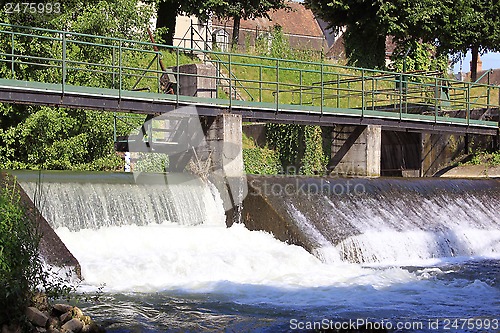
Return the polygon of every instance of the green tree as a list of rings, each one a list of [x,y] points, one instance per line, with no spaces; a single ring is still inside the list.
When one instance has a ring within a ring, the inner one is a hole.
[[[385,45],[386,37],[389,32],[387,23],[379,17],[382,2],[377,1],[359,0],[305,0],[305,4],[318,16],[328,23],[330,28],[335,28],[338,34],[344,26],[346,29],[344,36],[345,48],[348,59],[348,64],[361,67],[374,68],[381,68],[385,67]]]
[[[306,0],[306,5],[312,9],[319,17],[330,23],[330,27],[340,28],[346,25],[345,45],[350,64],[365,67],[383,67],[383,59],[385,52],[385,36],[393,36],[395,42],[399,45],[405,45],[400,49],[406,49],[413,42],[429,43],[437,47],[437,55],[458,54],[463,54],[472,49],[473,57],[472,76],[475,77],[477,53],[487,51],[496,51],[500,49],[500,2],[492,0],[443,0],[439,1],[423,0],[369,1],[363,0]],[[418,52],[414,46],[413,52]]]
[[[61,169],[115,169],[120,167],[121,161],[115,154],[113,144],[113,114],[105,112],[20,105],[0,104],[0,168]],[[61,4],[61,12],[53,15],[39,16],[21,12],[12,14],[5,13],[5,6],[0,13],[0,18],[3,22],[19,25],[27,25],[114,37],[122,37],[146,40],[146,29],[155,7],[142,4],[137,0],[99,1],[87,1],[68,1]],[[19,35],[16,38],[16,50],[46,58],[58,57],[61,50],[57,43],[45,42],[40,39],[35,40]],[[90,47],[83,47],[73,44],[68,49],[68,58],[95,63],[110,64],[111,55],[108,50]],[[58,69],[33,66],[17,66],[15,73],[17,79],[30,80],[41,80],[45,82],[58,82]],[[78,85],[90,82],[95,86],[110,87],[111,76],[97,73],[79,72],[68,78],[68,83]],[[0,39],[0,51],[6,54],[10,52],[10,41]],[[11,74],[6,65],[0,65],[0,72],[6,77]]]
[[[181,14],[181,6],[182,2],[178,0],[159,0],[156,5],[157,6],[156,15],[156,34],[158,38],[157,42],[166,44],[167,45],[174,45],[174,38],[176,23],[176,19],[180,12]]]
[[[487,51],[500,51],[500,2],[491,0],[446,0],[443,9],[440,22],[438,21],[437,29],[438,48],[441,53],[450,53],[456,55],[462,55],[466,53],[470,50],[472,54],[471,76],[471,80],[475,81],[477,77],[477,69],[478,55]]]

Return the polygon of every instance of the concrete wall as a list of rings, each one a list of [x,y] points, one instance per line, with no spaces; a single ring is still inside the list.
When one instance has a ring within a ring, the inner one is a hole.
[[[223,170],[226,175],[230,177],[239,177],[243,175],[242,139],[242,119],[241,115],[233,114],[221,114],[212,121],[206,129],[206,140],[210,149],[214,169]]]
[[[440,134],[422,133],[422,138],[421,147],[422,151],[421,166],[421,176],[433,176],[436,172],[450,164],[455,159],[461,155],[465,154],[465,137],[461,136],[444,134]]]
[[[284,209],[282,198],[274,198],[270,196],[263,195],[263,188],[259,186],[261,181],[268,181],[266,177],[248,175],[248,194],[243,202],[242,221],[248,230],[262,230],[270,233],[276,238],[284,242],[300,246],[312,253],[316,245],[312,242],[289,216]],[[270,182],[275,183],[277,178],[269,178]],[[288,181],[286,177],[277,181]]]
[[[210,29],[210,24],[208,24],[208,31],[207,28],[207,24],[199,20],[196,16],[192,16],[178,15],[176,19],[176,24],[174,36],[174,45],[186,48],[198,49],[203,50],[207,49],[207,45],[205,45],[205,41],[208,45],[208,49],[212,48]],[[191,34],[191,26],[197,31],[193,34]]]
[[[333,130],[332,135],[331,158],[327,168],[334,174],[342,176],[365,176],[376,177],[380,176],[381,158],[381,126],[352,126],[336,125]]]
[[[250,124],[244,124],[243,127],[243,133],[249,138],[253,139],[253,140],[259,147],[263,147],[266,146],[267,141],[266,136],[266,125],[262,123],[254,123]]]
[[[223,201],[226,212],[226,224],[231,225],[235,222],[241,222],[241,205],[247,189],[246,180],[244,176],[244,170],[242,148],[242,119],[241,115],[231,114],[222,114],[215,117],[202,117],[202,125],[204,129],[207,145],[205,155],[208,153],[211,160],[212,173],[210,175],[210,180],[217,188]]]

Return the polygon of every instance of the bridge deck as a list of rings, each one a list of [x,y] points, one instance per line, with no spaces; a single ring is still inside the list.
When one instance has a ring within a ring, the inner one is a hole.
[[[325,63],[315,63],[167,47],[155,44],[160,51],[154,51],[151,43],[57,31],[0,24],[0,34],[7,42],[7,49],[0,49],[0,102],[23,103],[135,113],[164,113],[183,106],[196,106],[200,116],[211,116],[226,112],[240,113],[246,121],[255,121],[327,125],[336,124],[368,125],[376,124],[392,130],[428,131],[498,135],[498,121],[484,116],[484,111],[478,117],[474,110],[488,111],[499,107],[500,87],[455,81],[430,75],[426,73],[415,74],[384,72]],[[216,81],[215,98],[183,96],[177,86],[173,95],[161,94],[163,70],[151,68],[163,56],[171,56],[172,79],[180,82],[183,75]],[[199,75],[179,72],[183,53],[196,53],[216,68],[215,74]],[[85,58],[83,50],[102,54],[100,63],[93,63]],[[42,56],[34,51],[46,48],[49,55]],[[139,82],[150,92],[136,91]],[[39,47],[31,49],[28,45],[37,43]],[[42,83],[37,77],[48,77]],[[27,67],[35,74],[30,76]]]

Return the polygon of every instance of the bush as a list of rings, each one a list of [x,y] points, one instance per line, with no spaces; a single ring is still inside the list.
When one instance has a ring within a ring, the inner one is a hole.
[[[24,310],[28,304],[34,290],[32,281],[37,281],[42,272],[42,268],[40,260],[38,256],[38,245],[40,238],[36,231],[34,223],[27,218],[23,210],[19,204],[19,194],[14,190],[7,186],[3,186],[0,192],[0,324],[5,323],[21,322],[22,317]]]
[[[245,171],[248,174],[257,174],[274,175],[279,173],[281,169],[281,165],[278,153],[272,150],[265,148],[244,148],[243,151],[243,156]]]
[[[492,152],[491,153],[480,151],[475,153],[474,153],[471,158],[466,164],[467,165],[476,165],[495,166],[499,166],[500,164],[500,151]]]
[[[160,153],[141,153],[134,167],[134,171],[139,172],[149,172],[160,173],[165,172],[168,168],[169,164],[169,160],[168,155]]]
[[[43,291],[50,297],[60,297],[68,294],[74,289],[68,286],[62,278],[56,276],[56,272],[45,269],[43,261],[39,254],[38,248],[41,236],[38,231],[36,220],[30,218],[20,202],[20,195],[15,184],[8,185],[9,181],[1,182],[0,191],[0,327],[4,324],[26,324],[24,315],[26,307],[29,306],[37,293]]]

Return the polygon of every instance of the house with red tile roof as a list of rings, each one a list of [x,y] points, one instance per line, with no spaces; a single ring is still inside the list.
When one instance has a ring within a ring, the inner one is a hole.
[[[269,18],[257,18],[249,20],[241,20],[240,27],[239,45],[242,47],[251,46],[255,46],[255,42],[260,38],[267,38],[273,30],[275,26],[280,26],[284,35],[288,40],[291,48],[313,50],[322,52],[328,50],[328,44],[323,31],[311,10],[306,8],[303,4],[295,2],[288,2],[289,9],[282,9],[268,12]],[[233,19],[222,19],[214,17],[212,20],[212,28],[215,38],[219,37],[219,45],[223,41],[230,42],[233,28]]]

